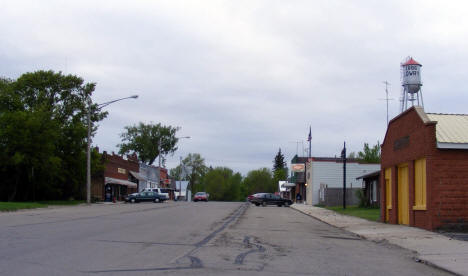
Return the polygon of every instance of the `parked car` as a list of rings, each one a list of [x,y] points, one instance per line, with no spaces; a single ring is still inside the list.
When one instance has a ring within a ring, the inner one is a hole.
[[[205,192],[197,192],[194,196],[193,201],[195,202],[199,201],[203,201],[207,202],[208,200],[209,195]]]
[[[163,188],[145,188],[141,191],[144,192],[155,192],[161,195],[163,195],[167,198],[165,199],[169,199],[169,189]]]
[[[283,198],[278,195],[273,194],[269,193],[264,193],[258,196],[254,196],[251,200],[251,202],[257,206],[277,205],[279,207],[283,206],[285,207],[289,207],[292,203],[292,201],[288,199]]]
[[[253,203],[252,201],[253,199],[262,195],[266,193],[256,193],[248,196],[247,197],[247,201],[251,203]]]
[[[154,192],[141,192],[139,193],[131,194],[126,197],[125,200],[127,202],[133,203],[147,201],[152,201],[156,203],[163,202],[167,199],[165,196]]]

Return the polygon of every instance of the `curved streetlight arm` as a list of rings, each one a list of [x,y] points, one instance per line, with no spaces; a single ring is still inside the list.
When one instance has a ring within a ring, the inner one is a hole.
[[[91,204],[91,155],[90,151],[91,143],[91,99],[89,96],[88,101],[88,108],[87,125],[88,129],[87,140],[87,177],[86,175],[87,181],[86,189],[87,191],[87,204]],[[100,104],[97,104],[98,110],[110,104],[126,99],[134,98],[134,99],[138,98],[138,95],[134,95],[132,96],[126,97],[114,100]]]
[[[97,104],[98,108],[100,109],[106,106],[119,101],[126,99],[134,98],[134,99],[138,98],[138,95],[134,95],[132,96],[126,97],[118,99],[103,103],[99,104]]]

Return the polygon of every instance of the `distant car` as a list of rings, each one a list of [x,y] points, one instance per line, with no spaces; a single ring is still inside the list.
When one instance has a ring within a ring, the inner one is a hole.
[[[257,206],[277,205],[279,207],[283,206],[285,207],[289,207],[292,203],[292,201],[288,199],[283,198],[278,195],[273,194],[269,193],[264,193],[260,195],[251,199],[251,202]]]
[[[262,195],[266,193],[256,193],[248,196],[247,197],[247,201],[251,203],[253,203],[252,201],[253,199]]]
[[[165,196],[154,192],[142,192],[140,193],[136,193],[128,195],[125,199],[126,202],[135,203],[137,202],[152,201],[156,203],[163,202],[167,199]]]
[[[197,192],[194,196],[193,201],[195,202],[199,201],[203,201],[207,202],[208,201],[208,197],[209,197],[207,193],[205,192]]]

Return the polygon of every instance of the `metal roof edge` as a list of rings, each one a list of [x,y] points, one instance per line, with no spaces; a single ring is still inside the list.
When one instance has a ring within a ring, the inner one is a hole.
[[[451,143],[441,142],[437,142],[437,148],[440,149],[468,149],[468,143]]]
[[[129,173],[133,175],[133,176],[139,180],[148,180],[147,178],[143,176],[138,172],[136,172],[129,170]]]
[[[381,170],[376,170],[376,171],[362,175],[356,178],[356,180],[366,178],[372,176],[376,176],[380,174]]]

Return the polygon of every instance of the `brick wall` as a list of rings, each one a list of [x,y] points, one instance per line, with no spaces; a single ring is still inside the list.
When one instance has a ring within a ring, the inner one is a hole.
[[[102,155],[104,162],[105,167],[103,176],[97,176],[92,178],[91,187],[91,194],[92,198],[103,200],[105,199],[105,187],[104,183],[105,177],[110,177],[123,180],[129,180],[129,171],[139,172],[139,164],[138,159],[136,155],[129,155],[125,158],[122,156],[114,154],[108,154],[105,150]],[[137,188],[128,188],[128,193],[138,192]]]
[[[129,171],[139,172],[139,164],[138,159],[136,155],[128,155],[126,159],[122,156],[114,154],[108,154],[104,151],[103,156],[105,160],[105,166],[104,177],[110,177],[124,180],[128,180]],[[120,173],[119,171],[120,168]]]
[[[466,150],[441,150],[441,154],[435,156],[432,161],[431,180],[433,187],[431,196],[432,208],[431,214],[434,228],[442,228],[452,230],[468,230],[468,154]]]
[[[397,165],[404,163],[408,163],[409,182],[409,225],[431,230],[442,228],[468,228],[468,150],[451,149],[447,150],[441,150],[436,148],[436,124],[429,122],[424,123],[413,107],[398,116],[390,122],[382,147],[381,197],[381,218],[384,222],[386,204],[384,170],[392,167],[392,211],[391,209],[389,223],[398,223]],[[414,198],[414,161],[421,158],[426,158],[426,202],[427,210],[413,210]]]

